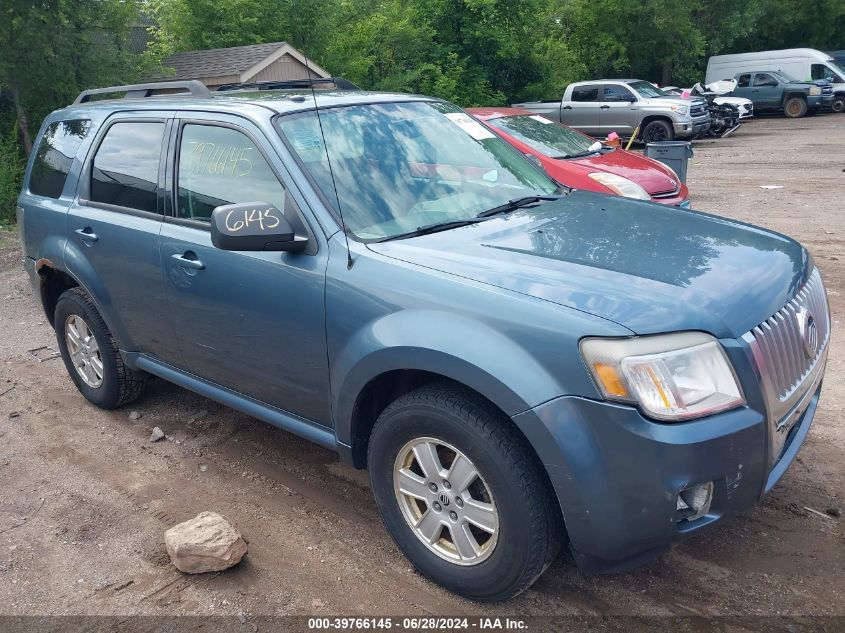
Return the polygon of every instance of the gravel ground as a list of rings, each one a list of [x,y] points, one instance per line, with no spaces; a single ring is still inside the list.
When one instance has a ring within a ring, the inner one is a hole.
[[[697,142],[689,180],[694,207],[768,227],[796,237],[809,247],[826,281],[835,323],[827,375],[814,427],[796,462],[768,498],[733,521],[691,539],[650,565],[623,575],[597,577],[581,575],[564,554],[529,591],[504,605],[477,605],[452,596],[414,573],[382,527],[364,474],[344,466],[330,452],[162,381],[153,381],[144,399],[124,410],[107,412],[92,407],[76,392],[60,360],[51,358],[56,339],[19,266],[20,253],[13,233],[0,234],[0,614],[248,614],[344,614],[691,615],[845,615],[845,539],[842,520],[813,513],[845,506],[844,424],[845,343],[841,334],[845,287],[845,227],[842,192],[845,181],[845,115],[823,115],[795,121],[776,118],[753,120],[727,140]],[[215,510],[231,518],[249,542],[249,554],[240,565],[224,573],[184,576],[170,565],[162,542],[165,529],[204,510]],[[168,439],[154,444],[147,441],[154,426],[162,427]],[[39,347],[41,362],[28,351]]]

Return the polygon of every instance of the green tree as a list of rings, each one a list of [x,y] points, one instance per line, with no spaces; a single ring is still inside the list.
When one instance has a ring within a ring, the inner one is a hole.
[[[125,82],[134,78],[140,70],[137,59],[128,49],[129,26],[137,17],[137,6],[132,0],[6,0],[0,12],[0,89],[15,119],[26,155],[32,150],[32,131],[50,111],[71,101],[83,88]]]

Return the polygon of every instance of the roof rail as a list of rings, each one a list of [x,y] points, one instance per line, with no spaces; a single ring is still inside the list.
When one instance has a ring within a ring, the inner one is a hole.
[[[124,92],[124,99],[139,98],[145,98],[153,96],[170,96],[172,95],[153,95],[154,90],[165,90],[182,89],[183,92],[176,93],[172,96],[182,96],[187,93],[194,97],[208,99],[213,98],[212,94],[204,84],[197,80],[187,81],[169,81],[127,85],[115,86],[86,90],[79,94],[73,104],[75,105],[90,102],[92,96],[106,94]]]
[[[307,89],[321,85],[333,85],[340,90],[361,90],[358,86],[347,80],[341,77],[329,77],[327,78],[297,79],[291,80],[270,81],[247,83],[236,83],[224,84],[217,87],[217,92],[222,92],[240,90],[274,90],[297,89]]]

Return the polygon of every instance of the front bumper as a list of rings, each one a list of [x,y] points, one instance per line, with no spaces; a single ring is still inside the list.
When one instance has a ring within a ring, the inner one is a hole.
[[[823,103],[823,96],[807,96],[807,102],[808,110],[816,110],[822,107]]]
[[[673,123],[674,133],[677,138],[689,138],[697,136],[708,131],[711,125],[711,120],[709,116],[697,119],[687,119],[683,121]]]
[[[623,571],[653,559],[681,540],[753,506],[781,478],[802,445],[816,412],[825,360],[809,385],[799,410],[793,410],[794,422],[779,455],[771,455],[770,428],[761,394],[746,388],[747,406],[696,421],[671,424],[652,422],[632,407],[574,397],[561,397],[514,417],[541,457],[562,508],[574,559],[583,570],[597,573]],[[677,494],[687,486],[713,482],[713,497],[707,514],[689,522],[677,509]],[[744,376],[751,367],[745,350],[735,346],[729,353],[735,365],[744,366]]]

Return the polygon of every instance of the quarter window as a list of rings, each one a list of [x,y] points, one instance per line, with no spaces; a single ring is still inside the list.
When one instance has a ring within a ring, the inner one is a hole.
[[[90,129],[90,120],[72,120],[53,123],[46,129],[38,145],[30,176],[29,190],[32,194],[53,198],[60,198],[69,171],[80,145]]]
[[[269,203],[279,209],[285,209],[285,190],[261,153],[246,134],[230,128],[196,124],[184,125],[179,153],[177,215],[182,218],[208,221],[214,208],[221,205],[259,201]]]
[[[574,87],[572,94],[572,101],[579,102],[593,102],[598,101],[599,86],[595,85],[586,85],[582,86]]]
[[[91,201],[138,210],[156,213],[158,196],[158,176],[165,123],[159,122],[118,122],[109,128],[94,157],[91,181]]]

